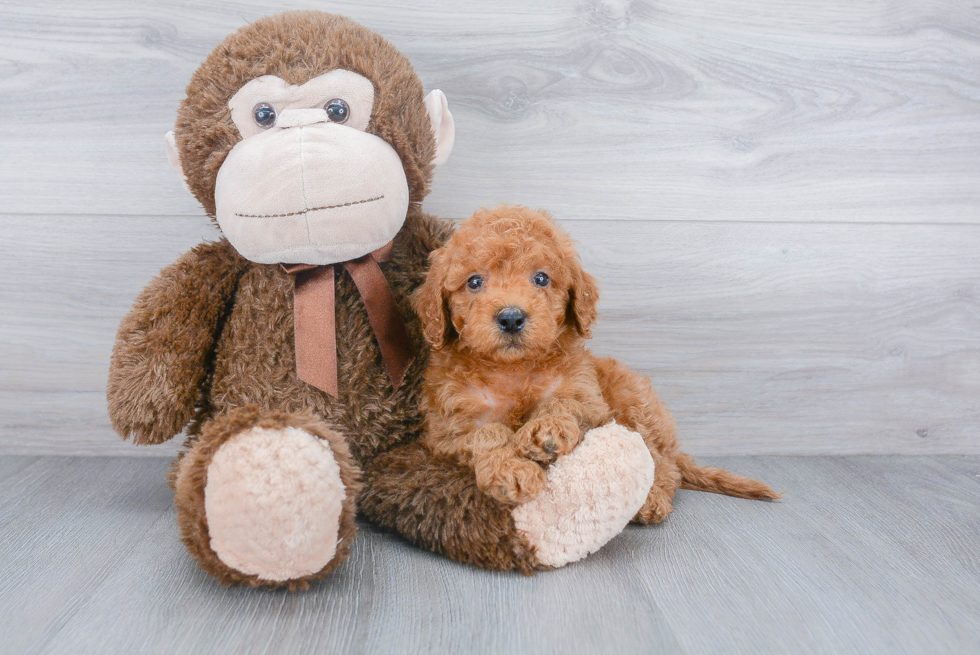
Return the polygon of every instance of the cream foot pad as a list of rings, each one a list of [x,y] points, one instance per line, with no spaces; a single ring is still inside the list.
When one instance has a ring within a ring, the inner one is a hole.
[[[340,517],[345,493],[338,465],[328,445],[301,429],[290,427],[279,429],[254,428],[235,437],[220,447],[208,468],[208,477],[205,489],[205,509],[212,549],[223,562],[234,569],[272,582],[302,577],[319,571],[332,559],[336,551]]]
[[[597,550],[622,531],[644,503],[654,480],[654,462],[641,436],[614,422],[588,432],[579,446],[570,454],[561,458],[550,467],[547,488],[534,499],[515,508],[513,512],[516,526],[536,548],[538,561],[548,566],[558,567],[583,558]]]

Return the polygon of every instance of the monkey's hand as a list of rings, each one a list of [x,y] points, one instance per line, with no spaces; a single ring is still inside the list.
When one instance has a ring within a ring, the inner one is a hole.
[[[207,361],[214,347],[217,334],[241,275],[248,263],[223,239],[218,242],[201,244],[164,269],[138,296],[131,311],[121,322],[111,358],[107,389],[108,411],[115,430],[124,438],[131,437],[137,444],[157,444],[168,440],[180,432],[192,418],[208,368]]]

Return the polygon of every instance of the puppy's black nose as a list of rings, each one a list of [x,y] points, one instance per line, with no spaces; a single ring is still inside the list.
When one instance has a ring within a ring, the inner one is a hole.
[[[514,307],[506,307],[499,311],[496,316],[496,320],[499,327],[504,333],[511,334],[516,334],[522,331],[525,325],[527,314],[521,309]]]

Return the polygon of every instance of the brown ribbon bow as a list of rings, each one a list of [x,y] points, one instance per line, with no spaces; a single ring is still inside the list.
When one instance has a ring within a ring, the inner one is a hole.
[[[283,264],[281,268],[294,277],[294,326],[297,375],[306,382],[333,396],[338,397],[338,374],[335,317],[335,268],[340,263],[328,265]],[[390,243],[360,258],[341,263],[352,278],[365,304],[369,320],[378,341],[386,370],[394,388],[399,387],[414,356],[412,345],[389,285],[378,262],[390,261],[394,244]]]

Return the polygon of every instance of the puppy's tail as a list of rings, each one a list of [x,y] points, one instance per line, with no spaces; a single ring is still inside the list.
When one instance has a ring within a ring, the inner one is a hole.
[[[776,499],[781,498],[783,494],[778,494],[763,482],[729,472],[718,468],[706,466],[699,466],[691,456],[685,453],[678,452],[676,462],[680,470],[682,478],[681,488],[715,493],[749,499]]]

